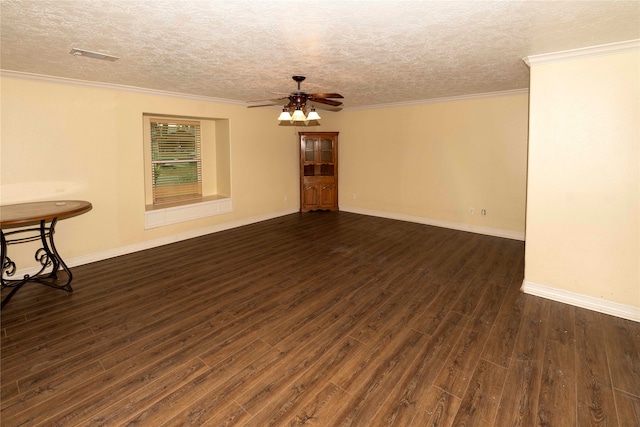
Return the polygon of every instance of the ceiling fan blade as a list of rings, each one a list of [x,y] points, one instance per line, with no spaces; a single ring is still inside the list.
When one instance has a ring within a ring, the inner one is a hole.
[[[298,90],[289,94],[277,92],[268,92],[275,95],[282,95],[282,97],[273,99],[266,99],[247,101],[250,103],[259,103],[261,104],[248,106],[248,108],[272,106],[285,103],[284,108],[291,110],[295,108],[302,108],[306,110],[305,106],[310,103],[318,104],[317,107],[325,110],[334,111],[340,111],[342,102],[333,100],[328,98],[336,98],[340,99],[344,98],[341,94],[335,93],[309,93],[303,92],[300,88],[300,83],[305,80],[305,76],[291,76],[297,84]]]
[[[345,98],[341,95],[336,93],[309,93],[308,95],[309,97],[320,98]]]
[[[331,99],[326,99],[311,97],[311,96],[307,99],[311,102],[319,103],[334,106],[338,106],[342,105],[342,102],[330,100]]]

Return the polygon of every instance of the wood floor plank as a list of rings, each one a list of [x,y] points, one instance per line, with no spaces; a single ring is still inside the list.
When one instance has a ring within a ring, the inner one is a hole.
[[[59,363],[63,363],[78,354],[78,349],[88,350],[100,348],[108,343],[108,338],[94,335],[90,330],[85,330],[68,337],[52,342],[50,346],[44,345],[38,348],[31,348],[17,356],[8,359],[6,363],[3,360],[2,373],[3,380],[18,380],[19,387],[23,390],[27,389],[26,382],[22,381],[22,377],[41,376],[43,370],[49,371],[46,367]]]
[[[483,251],[483,259],[475,269],[475,273],[464,289],[451,307],[451,309],[466,315],[471,315],[476,309],[478,303],[487,289],[494,287],[498,287],[493,284],[492,276],[503,274],[500,267],[504,268],[508,266],[499,263],[503,258],[506,247],[498,245],[499,239],[490,239],[488,243],[490,244],[487,249]]]
[[[452,263],[457,269],[444,264],[451,275],[445,286],[437,289],[435,295],[427,305],[423,313],[415,318],[412,322],[412,327],[427,334],[431,334],[436,330],[447,314],[453,307],[464,292],[471,281],[482,268],[483,264],[491,254],[491,250],[480,250],[480,245],[477,244],[463,250],[459,249],[459,256],[463,256],[465,261],[456,261]],[[442,251],[451,259],[456,259],[458,256]],[[473,254],[478,254],[472,263],[469,259],[474,258]],[[480,288],[472,287],[475,290]]]
[[[482,246],[484,236],[474,235],[465,236],[461,235],[454,235],[449,243],[440,249],[434,260],[430,270],[431,275],[430,280],[437,283],[448,283],[455,274],[462,270],[464,266],[475,264],[469,262],[479,253],[483,253]],[[464,245],[458,245],[452,244],[454,240],[460,239],[464,239],[468,238]]]
[[[48,288],[35,288],[32,298],[25,298],[26,301],[35,300],[38,304],[31,307],[25,307],[15,306],[10,309],[24,313],[27,318],[26,327],[33,331],[38,329],[42,323],[50,323],[52,319],[69,317],[73,316],[71,322],[81,321],[92,314],[91,306],[95,304],[99,305],[107,312],[119,310],[121,305],[137,300],[140,302],[161,292],[166,292],[166,289],[155,289],[152,284],[163,283],[167,273],[156,272],[136,281],[136,286],[131,286],[131,277],[122,271],[117,271],[110,279],[114,281],[120,281],[121,286],[115,294],[112,288],[107,287],[98,293],[86,292],[75,292],[71,294],[67,294],[60,291],[53,292]],[[140,285],[145,291],[144,296],[139,293]],[[13,336],[11,329],[8,336]],[[21,324],[20,333],[24,329]]]
[[[347,336],[364,321],[369,313],[375,310],[387,301],[391,294],[388,290],[371,288],[366,283],[350,293],[313,321],[300,328],[279,342],[276,347],[283,351],[287,351],[298,346],[300,342],[314,340],[321,334],[327,334],[332,337]]]
[[[1,386],[0,397],[0,401],[6,402],[18,396],[20,392],[18,386],[17,381],[4,381],[3,379]]]
[[[307,325],[313,324],[316,319],[335,309],[336,304],[349,299],[351,294],[363,285],[360,281],[348,280],[343,281],[341,286],[327,286],[325,280],[327,279],[323,276],[317,279],[312,279],[309,283],[304,285],[305,289],[310,289],[303,296],[297,295],[287,298],[286,294],[282,297],[282,302],[290,301],[292,302],[281,310],[287,314],[279,322],[272,324],[263,339],[271,345],[276,346],[302,329]]]
[[[46,403],[58,395],[69,391],[90,381],[104,373],[104,369],[97,360],[94,362],[84,365],[76,369],[67,371],[65,375],[55,377],[48,381],[42,383],[40,387],[30,389],[9,400],[3,400],[1,418],[8,419],[17,415],[22,412],[31,410],[33,408]]]
[[[615,390],[615,394],[619,424],[621,427],[630,426],[640,426],[640,397],[630,395],[619,390]]]
[[[426,393],[423,399],[419,402],[420,404],[414,417],[412,418],[410,426],[441,427],[452,427],[455,420],[455,417],[460,407],[461,401],[462,400],[436,387],[431,386]],[[401,426],[403,424],[395,423],[395,425]],[[389,424],[392,422],[389,419]]]
[[[74,420],[74,424],[80,426],[93,426],[100,425],[104,426],[113,425],[120,425],[125,420],[144,410],[157,401],[167,396],[168,393],[177,388],[179,388],[185,384],[204,374],[208,368],[200,359],[193,359],[178,365],[165,375],[160,377],[155,381],[140,389],[135,393],[128,394],[118,401],[112,400],[110,405],[105,405],[104,409],[91,411],[94,415],[81,421]]]
[[[609,374],[606,350],[602,344],[604,340],[600,319],[597,313],[576,307],[576,339],[575,350],[576,364],[577,422],[577,426],[618,426],[618,420],[614,394]]]
[[[376,280],[380,286],[390,290],[394,289],[398,281],[404,281],[408,272],[413,272],[415,280],[421,283],[428,283],[434,294],[445,283],[439,283],[433,279],[439,269],[432,266],[446,260],[446,253],[442,253],[443,246],[453,240],[451,233],[435,228],[430,228],[424,236],[424,240],[418,239],[409,245],[405,237],[398,240],[392,257],[386,254],[391,253],[388,247],[383,249],[383,262],[376,273]],[[391,262],[398,259],[405,259],[403,263]],[[423,233],[420,233],[421,238]]]
[[[495,286],[487,289],[482,299],[477,305],[477,311],[467,324],[459,340],[455,343],[447,360],[434,381],[435,385],[455,396],[462,398],[471,380],[469,373],[474,371],[484,347],[485,342],[503,300],[505,288]]]
[[[338,413],[346,406],[349,396],[342,388],[333,383],[329,382],[323,389],[309,400],[304,403],[302,408],[298,410],[286,425],[295,426],[330,426]]]
[[[253,375],[252,384],[244,383],[244,397],[233,393],[232,398],[239,402],[245,411],[256,413],[255,408],[263,402],[269,403],[279,391],[286,389],[286,384],[301,373],[301,369],[306,369],[307,365],[311,364],[315,358],[321,357],[330,347],[328,346],[332,341],[322,336],[306,334],[307,345],[300,338],[296,339],[296,346],[289,347],[286,351],[280,353],[281,357],[271,368],[271,374],[267,373]],[[191,408],[188,412],[202,414],[197,419],[198,423],[205,421],[212,412],[219,404],[218,400],[207,397],[196,403],[198,409]],[[175,421],[184,424],[195,423],[195,419],[192,415],[188,417],[184,413]],[[331,329],[325,329],[323,334],[329,336],[335,335]]]
[[[506,369],[481,359],[477,366],[458,411],[454,420],[454,425],[475,426],[493,426],[499,404],[506,375]]]
[[[323,391],[326,377],[330,377],[341,369],[348,369],[348,365],[354,354],[361,350],[362,344],[352,339],[348,339],[338,345],[321,358],[313,369],[308,369],[287,386],[285,392],[278,394],[275,398],[265,405],[259,406],[259,411],[244,425],[260,427],[285,425],[292,415],[302,408],[309,399],[314,398]]]
[[[163,318],[142,327],[127,335],[123,335],[119,338],[112,338],[119,344],[117,349],[108,349],[100,359],[101,364],[107,369],[122,363],[135,354],[143,354],[148,351],[174,337],[185,333],[209,319],[221,326],[228,322],[229,316],[224,315],[222,308],[203,313],[203,308],[208,304],[199,300],[197,304],[184,306],[176,312],[176,317]],[[111,334],[103,334],[108,338]]]
[[[181,335],[177,335],[144,353],[128,353],[128,357],[119,359],[120,365],[126,365],[129,372],[133,372],[138,369],[161,358],[180,350],[187,350],[196,346],[195,340],[204,337],[219,330],[233,319],[231,315],[224,313],[212,320],[201,324],[185,332]],[[94,346],[89,350],[83,348],[74,356],[57,363],[51,363],[50,368],[26,376],[18,381],[21,389],[30,389],[36,387],[42,387],[50,381],[55,381],[58,376],[64,376],[71,370],[80,368],[95,361],[100,361],[102,367],[101,359],[120,346],[127,346],[129,342],[129,336],[103,340],[101,346]]]
[[[15,425],[38,425],[53,419],[60,424],[72,425],[81,421],[93,413],[101,411],[110,406],[113,401],[118,401],[128,395],[137,393],[140,389],[153,382],[158,378],[165,375],[175,367],[190,356],[177,353],[170,357],[149,365],[143,369],[132,374],[125,367],[106,371],[86,382],[63,393],[58,393],[57,398],[51,398],[7,420],[8,423]]]
[[[220,427],[241,425],[251,417],[240,405],[235,402],[231,402],[227,407],[217,410],[213,417],[208,419],[201,424],[203,426]],[[165,425],[171,425],[170,423]]]
[[[628,320],[602,314],[600,316],[602,322],[604,338],[604,342],[607,350],[610,371],[613,386],[618,389],[635,396],[640,396],[640,349],[637,345],[637,340],[634,336]]]
[[[69,294],[38,285],[24,287],[1,312],[0,357],[0,426],[186,425],[429,426],[480,425],[484,427],[616,425],[638,426],[639,394],[640,324],[567,306],[522,293],[524,242],[406,222],[342,212],[310,212],[289,215],[73,268],[74,292]]]
[[[507,368],[509,365],[522,319],[526,295],[520,291],[519,283],[521,279],[509,285],[504,300],[490,333],[485,343],[482,357],[487,360],[493,363]]]
[[[458,340],[469,318],[456,312],[450,312],[439,327],[421,349],[413,364],[407,368],[405,375],[391,390],[386,406],[381,408],[376,416],[380,420],[393,420],[394,424],[398,426],[410,425],[413,420],[426,418],[431,402],[428,398],[433,381],[444,364],[451,350],[452,344]],[[348,382],[344,383],[346,388],[353,381],[353,373]],[[358,371],[366,364],[361,362]],[[370,363],[371,357],[365,359],[366,363]],[[376,349],[371,354],[375,354],[380,350]],[[344,376],[346,372],[339,375]]]
[[[345,335],[345,325],[353,325],[353,316],[329,316],[332,321],[331,325],[310,336],[303,328],[291,335],[296,345],[286,347],[287,356],[281,361],[282,367],[274,369],[269,373],[258,380],[254,386],[248,387],[243,396],[237,398],[238,403],[251,414],[256,414],[259,410],[258,408],[268,405],[281,390],[286,390],[287,383],[301,374],[309,365],[317,364],[331,348],[337,346]],[[285,348],[279,344],[278,348]],[[380,301],[378,298],[372,301]]]
[[[186,384],[176,389],[166,396],[158,400],[152,405],[124,423],[125,424],[154,425],[173,425],[177,426],[200,425],[207,417],[212,415],[232,402],[246,384],[251,384],[254,378],[258,377],[283,358],[284,354],[270,348],[265,352],[254,353],[244,354],[238,358],[232,356],[230,361],[208,371]],[[234,367],[228,376],[223,374],[230,366]],[[243,368],[238,370],[246,362],[250,363]]]
[[[542,370],[542,376],[539,401],[538,402],[538,422],[543,426],[565,425],[570,426],[576,425],[577,415],[575,343],[575,308],[564,304],[551,302],[550,314]]]
[[[388,397],[386,393],[380,393],[379,390],[394,387],[404,374],[405,370],[412,366],[415,359],[428,339],[426,335],[413,330],[408,330],[400,333],[396,341],[399,345],[393,346],[394,351],[390,353],[382,353],[376,364],[377,368],[371,370],[366,382],[358,389],[354,389],[348,403],[333,421],[335,425],[346,426],[354,426],[369,425],[376,414],[384,404]]]
[[[122,403],[116,403],[94,417],[86,421],[86,425],[124,425],[125,421],[134,417],[146,410],[178,389],[214,373],[219,376],[227,374],[231,375],[237,373],[251,363],[254,359],[270,351],[271,347],[259,340],[255,340],[244,348],[228,357],[214,368],[208,368],[202,363],[204,369],[200,369],[188,371],[188,375],[181,375],[179,371],[166,376],[135,395],[129,396],[127,401]],[[189,367],[186,363],[182,366]]]
[[[368,344],[376,340],[383,334],[394,333],[390,331],[402,329],[423,307],[424,297],[418,296],[416,291],[403,293],[395,293],[389,296],[388,300],[363,321],[362,327],[355,329],[350,335],[361,342]]]
[[[13,334],[2,343],[2,348],[8,358],[16,354],[17,349],[38,347],[44,341],[52,341],[58,338],[63,338],[75,332],[89,329],[94,333],[98,333],[105,328],[132,328],[128,323],[132,319],[149,316],[149,314],[160,313],[165,311],[162,305],[158,304],[157,300],[151,299],[145,304],[141,301],[134,299],[126,303],[114,301],[118,307],[105,308],[102,312],[103,321],[99,324],[95,323],[89,312],[77,312],[73,317],[64,315],[65,325],[64,329],[60,327],[60,318],[51,317],[45,322],[29,322],[29,327]],[[135,306],[136,310],[131,309]]]
[[[513,352],[513,357],[508,367],[506,381],[495,422],[495,426],[532,426],[537,425],[538,416],[537,412],[541,385],[543,358],[545,347],[550,302],[544,299],[534,298],[527,295],[522,317]]]
[[[511,362],[507,370],[507,374],[503,391],[494,426],[511,426],[518,427],[537,426],[537,411],[541,378],[542,374],[542,361],[533,359],[523,358],[514,358]]]

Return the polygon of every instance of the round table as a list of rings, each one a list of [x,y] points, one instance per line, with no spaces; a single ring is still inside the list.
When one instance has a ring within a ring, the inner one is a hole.
[[[58,220],[80,215],[92,209],[92,204],[86,201],[78,200],[60,200],[6,205],[0,207],[1,267],[1,289],[12,288],[9,294],[2,300],[1,307],[3,307],[23,285],[29,282],[35,282],[72,292],[70,284],[72,280],[72,274],[56,249],[54,241],[55,226]],[[30,242],[40,240],[42,247],[36,250],[35,259],[40,265],[39,271],[31,275],[26,275],[18,279],[10,278],[16,273],[16,264],[8,257],[8,245]],[[60,270],[64,271],[66,277],[59,278],[57,274]],[[18,228],[7,232],[8,228]]]

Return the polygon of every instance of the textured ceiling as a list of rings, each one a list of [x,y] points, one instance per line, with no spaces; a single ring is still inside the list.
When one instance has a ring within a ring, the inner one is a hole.
[[[339,92],[345,96],[345,107],[367,106],[527,88],[529,72],[522,57],[640,38],[640,1],[312,1],[114,0],[1,0],[0,67],[7,70],[153,89],[239,101],[272,97],[270,91],[290,93],[296,87],[290,76],[298,73],[308,77],[301,88],[308,92]],[[70,55],[72,47],[101,52],[120,57],[115,63]]]

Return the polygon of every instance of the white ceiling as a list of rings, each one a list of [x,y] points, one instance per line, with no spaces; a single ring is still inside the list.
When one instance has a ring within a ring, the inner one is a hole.
[[[271,98],[270,91],[290,93],[296,87],[290,76],[298,73],[308,77],[301,87],[305,92],[339,92],[345,96],[344,107],[357,107],[528,88],[529,71],[522,58],[531,55],[561,51],[640,38],[640,1],[326,1],[107,0],[1,0],[0,67],[7,70],[153,89],[238,101]],[[70,55],[72,47],[101,52],[120,57],[115,63]]]

